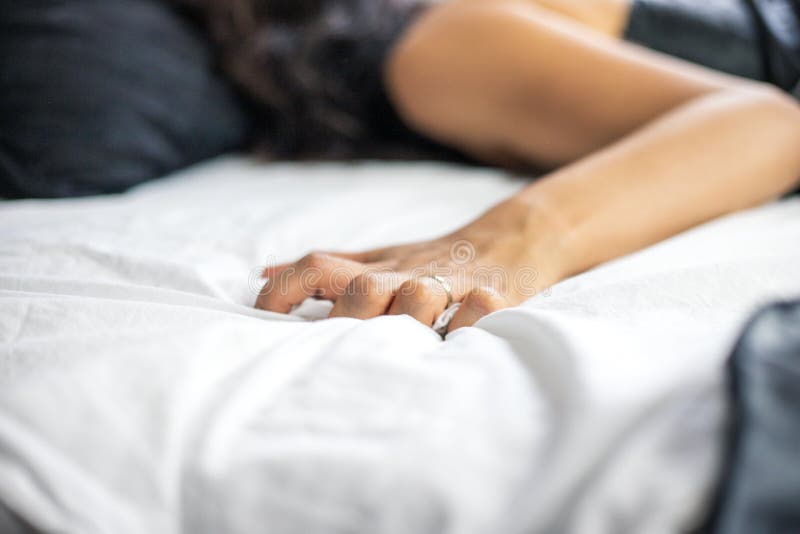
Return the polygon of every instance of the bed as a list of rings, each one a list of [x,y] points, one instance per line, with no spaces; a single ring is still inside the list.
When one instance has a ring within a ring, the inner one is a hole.
[[[790,198],[715,221],[561,283],[516,308],[500,311],[445,338],[406,316],[324,320],[325,304],[309,302],[288,316],[252,309],[265,263],[293,259],[312,249],[356,250],[430,237],[457,227],[525,184],[522,179],[495,171],[432,163],[262,164],[242,156],[226,156],[119,195],[69,200],[0,202],[0,501],[39,531],[71,534],[248,533],[290,534],[667,533],[685,532],[702,521],[715,487],[727,417],[722,367],[746,318],[760,303],[800,295],[800,198]]]

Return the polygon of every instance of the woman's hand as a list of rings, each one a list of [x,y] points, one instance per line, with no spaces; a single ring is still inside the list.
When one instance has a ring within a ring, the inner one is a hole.
[[[383,315],[407,314],[430,327],[451,301],[463,303],[450,323],[448,331],[471,325],[486,314],[521,302],[559,279],[556,243],[549,226],[528,203],[512,199],[497,206],[469,225],[449,235],[433,240],[357,253],[315,252],[295,262],[266,268],[263,275],[268,279],[256,302],[256,308],[286,313],[309,296],[334,301],[330,317],[349,317],[365,319]]]

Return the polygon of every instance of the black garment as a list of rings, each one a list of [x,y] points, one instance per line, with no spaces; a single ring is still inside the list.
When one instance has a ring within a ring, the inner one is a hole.
[[[201,32],[164,0],[0,0],[0,197],[56,197],[116,192],[236,147],[245,142],[250,117],[227,81],[215,71],[213,49]]]
[[[770,82],[800,98],[800,0],[634,0],[628,25],[625,34],[625,39],[658,51],[722,71],[756,80]]]
[[[791,90],[796,97],[800,98],[800,0],[749,0],[758,14],[758,18],[762,28],[762,48],[764,52],[768,80],[785,89]]]
[[[738,342],[729,364],[734,423],[732,444],[725,468],[725,477],[711,531],[715,534],[798,534],[800,529],[800,301],[769,306],[752,319]]]

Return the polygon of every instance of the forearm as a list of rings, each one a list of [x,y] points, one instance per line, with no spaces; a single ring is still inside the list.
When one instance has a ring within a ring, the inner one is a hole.
[[[769,91],[748,89],[718,91],[687,102],[611,146],[562,169],[534,183],[519,194],[517,200],[529,205],[538,224],[531,225],[534,240],[541,240],[543,231],[553,235],[546,237],[558,266],[557,278],[568,276],[649,245],[715,217],[764,202],[790,190],[800,179],[800,106]]]

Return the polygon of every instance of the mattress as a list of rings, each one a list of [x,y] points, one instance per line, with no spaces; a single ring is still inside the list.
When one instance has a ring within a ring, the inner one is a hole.
[[[726,416],[722,365],[750,311],[764,302],[800,295],[800,199],[790,198],[715,221],[561,283],[517,307],[495,313],[444,338],[406,316],[324,320],[325,304],[311,302],[287,316],[253,309],[263,264],[297,258],[312,249],[356,250],[433,237],[458,227],[523,186],[525,180],[495,171],[431,163],[265,164],[231,155],[116,196],[66,200],[0,202],[0,500],[37,529],[70,534],[239,533],[417,533],[670,533],[683,531],[701,520],[715,483]]]

